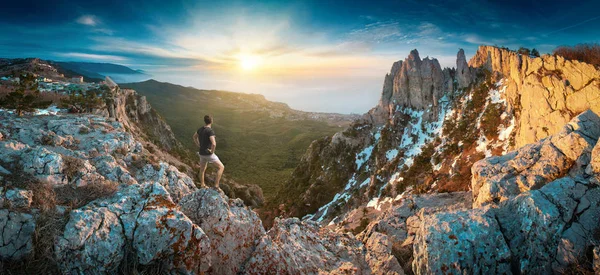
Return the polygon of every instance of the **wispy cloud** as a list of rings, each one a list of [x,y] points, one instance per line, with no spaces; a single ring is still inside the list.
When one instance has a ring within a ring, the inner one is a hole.
[[[76,58],[86,60],[107,61],[124,61],[128,59],[126,58],[121,56],[111,55],[97,54],[85,53],[73,52],[69,52],[67,53],[56,53],[56,55],[69,58]]]
[[[96,16],[92,15],[82,15],[76,19],[76,22],[83,25],[92,26],[97,26],[100,22],[98,18]]]

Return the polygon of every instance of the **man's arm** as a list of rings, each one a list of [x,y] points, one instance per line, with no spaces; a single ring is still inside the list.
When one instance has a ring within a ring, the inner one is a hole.
[[[211,146],[211,152],[213,152],[214,154],[216,147],[216,140],[214,135],[212,136],[210,136]]]
[[[193,139],[193,140],[197,147],[198,147],[200,146],[198,138],[198,136],[197,131],[195,134],[194,132]]]

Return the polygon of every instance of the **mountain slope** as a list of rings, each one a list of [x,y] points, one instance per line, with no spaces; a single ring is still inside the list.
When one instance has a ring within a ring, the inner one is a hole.
[[[139,93],[145,96],[155,109],[162,115],[172,128],[177,138],[190,150],[195,151],[196,149],[191,137],[196,130],[203,125],[204,114],[213,114],[215,122],[213,126],[217,135],[217,153],[226,166],[226,174],[236,181],[257,184],[262,188],[267,199],[271,198],[281,183],[288,179],[300,156],[312,140],[335,133],[351,120],[352,116],[333,114],[307,113],[293,110],[283,103],[270,102],[260,95],[201,90],[150,80],[145,82],[124,84],[122,86],[134,89]]]
[[[315,140],[303,157],[292,178],[280,191],[277,202],[285,204],[283,215],[302,216],[325,222],[343,223],[344,219],[362,220],[364,206],[380,206],[406,192],[413,193],[466,191],[471,189],[471,165],[485,157],[503,155],[509,151],[556,133],[576,115],[590,108],[596,112],[600,112],[598,97],[600,79],[598,70],[587,64],[547,55],[538,58],[521,55],[509,50],[482,45],[468,64],[461,49],[457,55],[457,69],[441,69],[436,59],[420,59],[417,51],[412,51],[405,60],[394,63],[389,74],[385,78],[380,103],[345,131],[337,133],[332,138]],[[346,228],[354,229],[360,224],[353,222]]]

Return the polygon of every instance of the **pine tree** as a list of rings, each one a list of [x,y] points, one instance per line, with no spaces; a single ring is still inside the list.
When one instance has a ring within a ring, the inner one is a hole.
[[[536,57],[540,57],[540,54],[538,50],[534,48],[531,50],[531,55]]]
[[[20,81],[19,85],[14,92],[10,93],[0,100],[0,106],[11,109],[15,109],[15,111],[18,116],[22,116],[24,112],[33,112],[37,108],[47,108],[51,103],[51,101],[40,101],[40,94],[38,90],[38,85],[35,81],[35,76],[31,74],[24,74],[20,76]],[[27,90],[30,93],[26,93]]]

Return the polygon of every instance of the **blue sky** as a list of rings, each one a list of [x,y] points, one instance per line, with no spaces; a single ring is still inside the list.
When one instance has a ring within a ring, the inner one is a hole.
[[[285,102],[295,108],[314,111],[351,112],[362,113],[377,104],[384,76],[394,61],[404,58],[411,49],[418,49],[422,57],[436,57],[443,66],[453,66],[458,48],[464,48],[469,58],[480,44],[507,46],[514,49],[522,46],[539,49],[541,53],[549,52],[558,45],[570,45],[585,42],[600,42],[600,2],[596,1],[461,1],[269,1],[14,1],[3,3],[0,12],[0,57],[38,57],[46,59],[119,63],[149,72],[155,79],[204,89],[217,89],[265,94],[268,99]]]

